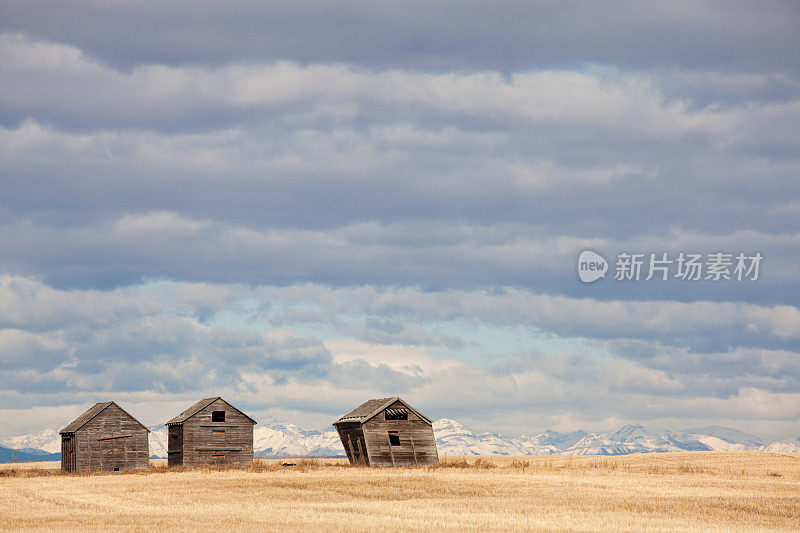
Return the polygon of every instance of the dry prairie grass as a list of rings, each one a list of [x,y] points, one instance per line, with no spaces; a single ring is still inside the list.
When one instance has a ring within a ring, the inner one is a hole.
[[[56,463],[29,465],[3,465],[0,470],[1,529],[73,529],[260,530],[511,530],[800,530],[800,456],[749,452],[704,452],[604,457],[445,457],[437,468],[373,469],[347,466],[345,459],[257,460],[249,468],[170,470],[156,460],[147,472],[89,475],[59,474]]]

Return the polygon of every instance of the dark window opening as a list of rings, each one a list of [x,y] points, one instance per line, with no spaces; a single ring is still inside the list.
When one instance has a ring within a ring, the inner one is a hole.
[[[386,409],[385,414],[385,420],[408,420],[408,409]]]
[[[389,441],[391,446],[400,446],[400,440],[399,435],[398,435],[394,433],[389,433]]]
[[[115,471],[119,471],[120,469],[119,467],[115,467],[114,470]]]
[[[212,433],[219,434],[224,434],[225,432],[225,430],[223,429],[212,429]]]
[[[225,411],[213,411],[212,414],[212,422],[225,422]]]

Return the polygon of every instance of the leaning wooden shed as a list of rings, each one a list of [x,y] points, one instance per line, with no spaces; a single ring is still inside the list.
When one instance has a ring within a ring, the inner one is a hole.
[[[219,397],[202,399],[166,423],[168,430],[168,466],[194,466],[200,464],[245,465],[253,461],[253,427],[257,422]]]
[[[149,456],[148,429],[114,402],[110,401],[96,404],[60,431],[62,444],[61,461],[61,469],[67,472],[117,471],[135,469],[147,469],[149,465]]]
[[[333,423],[337,429],[343,445],[351,464],[364,464],[370,466],[422,466],[438,464],[438,455],[431,420],[398,397],[369,400]]]

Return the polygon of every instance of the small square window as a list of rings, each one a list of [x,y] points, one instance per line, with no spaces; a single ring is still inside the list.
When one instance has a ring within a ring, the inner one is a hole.
[[[212,422],[225,422],[226,418],[225,417],[225,411],[212,411]]]
[[[399,435],[390,432],[389,437],[389,441],[391,446],[400,446],[400,440]]]

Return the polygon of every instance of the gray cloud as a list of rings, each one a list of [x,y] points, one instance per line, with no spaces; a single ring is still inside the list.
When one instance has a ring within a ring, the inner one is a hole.
[[[443,70],[497,68],[507,71],[557,65],[578,66],[587,62],[620,64],[632,68],[679,65],[696,68],[753,71],[798,70],[793,59],[800,50],[796,29],[800,15],[794,2],[771,2],[766,6],[743,2],[673,2],[656,6],[624,1],[599,4],[509,1],[488,3],[469,1],[383,3],[355,1],[327,5],[314,2],[228,2],[223,6],[213,2],[175,2],[156,4],[134,1],[108,3],[89,1],[64,5],[60,2],[30,3],[22,0],[3,2],[1,29],[29,32],[37,38],[72,43],[109,62],[128,68],[141,63],[192,64],[222,64],[234,61],[267,61],[289,59],[303,63],[344,62],[372,67],[390,64],[403,68]]]
[[[385,320],[422,326],[439,321],[471,322],[496,327],[522,326],[566,338],[576,337],[600,339],[643,339],[646,343],[632,345],[653,350],[651,342],[658,339],[675,346],[692,346],[701,351],[740,346],[770,347],[779,346],[794,348],[800,338],[800,313],[795,306],[763,306],[731,302],[653,302],[614,300],[602,301],[587,297],[577,298],[544,295],[520,290],[492,291],[423,291],[411,288],[388,288],[362,287],[333,289],[321,286],[302,286],[283,288],[264,288],[255,292],[263,298],[282,301],[281,311],[275,313],[276,323],[291,326],[322,322],[325,317],[335,317],[334,325],[340,328],[345,317],[381,317]],[[293,315],[291,311],[294,306],[314,313]]]
[[[0,299],[13,327],[7,324],[0,331],[0,370],[5,378],[5,390],[72,393],[91,391],[156,391],[162,393],[179,393],[217,387],[223,388],[238,387],[245,372],[264,372],[279,379],[323,376],[330,372],[331,362],[330,354],[318,340],[294,335],[283,335],[205,326],[192,317],[170,307],[168,298],[153,300],[133,289],[124,289],[110,293],[91,291],[58,291],[31,279],[4,277],[0,283]],[[44,307],[51,312],[42,315],[37,312]],[[193,298],[181,304],[191,305]],[[197,291],[203,293],[203,285]]]
[[[798,115],[796,98],[698,105],[686,92],[699,83],[689,72],[626,72],[604,67],[584,71],[546,70],[513,72],[427,73],[389,69],[370,71],[347,65],[302,65],[287,62],[213,67],[146,65],[124,72],[87,57],[81,50],[5,33],[0,41],[5,59],[2,91],[11,124],[1,130],[0,170],[5,178],[0,222],[7,235],[26,235],[38,245],[6,259],[7,270],[51,276],[42,270],[51,262],[63,284],[104,286],[134,282],[150,274],[201,279],[170,265],[142,265],[151,239],[125,245],[138,260],[127,259],[104,273],[80,264],[66,269],[58,246],[47,245],[66,227],[76,227],[75,235],[107,232],[109,224],[139,224],[160,212],[177,213],[171,224],[201,225],[213,234],[236,228],[238,239],[293,228],[346,232],[375,243],[375,249],[395,250],[410,258],[422,235],[461,241],[455,246],[469,253],[472,235],[447,230],[468,226],[478,238],[515,239],[511,246],[545,235],[614,242],[662,240],[672,233],[704,232],[708,246],[747,243],[753,232],[778,237],[794,230],[796,176],[800,171],[796,130]],[[459,274],[441,273],[452,284],[526,285],[526,272],[472,280],[462,267]],[[775,75],[742,74],[744,90],[762,94]],[[100,264],[114,249],[77,244],[88,263]],[[729,86],[736,73],[702,78],[706,94]],[[355,281],[334,270],[308,279],[336,284]],[[760,298],[776,300],[786,292],[761,286]],[[294,281],[257,278],[240,270],[236,281]],[[778,271],[790,268],[779,252],[770,259]],[[395,283],[426,283],[413,276],[399,276]],[[797,87],[796,78],[781,73],[782,84]],[[371,283],[382,281],[356,271],[354,278]],[[442,285],[428,264],[429,284]],[[721,297],[703,288],[699,298]],[[559,291],[570,290],[567,284],[547,286]],[[294,233],[300,247],[307,232]]]
[[[772,235],[750,231],[719,235],[674,231],[665,236],[644,235],[624,240],[547,235],[541,227],[514,224],[474,225],[439,221],[381,224],[371,222],[318,230],[295,228],[254,229],[210,220],[187,219],[174,212],[154,212],[127,216],[98,224],[63,228],[23,221],[0,228],[0,244],[5,252],[0,264],[16,274],[34,273],[60,286],[107,287],[161,278],[221,283],[288,284],[307,282],[340,286],[370,284],[385,286],[412,285],[432,290],[518,287],[528,291],[579,298],[659,300],[715,300],[794,305],[790,289],[800,282],[794,255],[799,235]],[[674,260],[679,251],[761,252],[765,258],[759,281],[658,281],[620,282],[613,280],[614,257],[620,251],[669,252]],[[612,263],[609,279],[589,286],[580,283],[575,274],[577,255],[584,248],[601,250]]]

